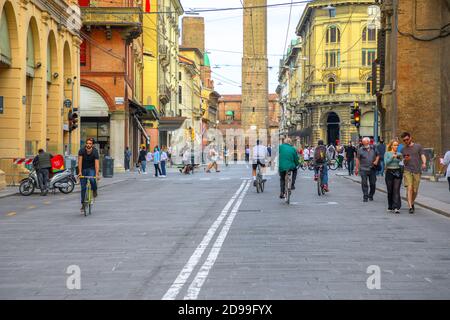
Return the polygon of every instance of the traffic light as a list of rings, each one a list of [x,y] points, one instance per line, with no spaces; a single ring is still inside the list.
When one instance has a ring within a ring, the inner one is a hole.
[[[357,127],[358,128],[360,127],[361,113],[358,102],[355,102],[354,105],[351,110],[351,124]]]
[[[70,132],[74,130],[78,127],[78,118],[79,118],[77,113],[71,111],[70,110],[68,114],[68,118],[69,126],[68,124],[69,130]]]

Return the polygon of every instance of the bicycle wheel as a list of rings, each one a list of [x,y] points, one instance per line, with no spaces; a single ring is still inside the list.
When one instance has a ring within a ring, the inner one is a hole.
[[[338,165],[338,161],[334,160],[333,160],[328,163],[328,167],[329,169],[334,171],[335,170],[337,169],[339,164]]]
[[[264,192],[264,187],[265,183],[263,182],[261,182],[261,192]]]
[[[256,183],[256,189],[257,193],[260,193],[261,191],[261,182],[259,178],[257,178]]]
[[[291,187],[291,181],[292,173],[290,172],[286,174],[285,183],[285,201],[288,205],[290,203]]]
[[[87,216],[89,213],[90,215],[90,209],[91,195],[92,191],[91,190],[91,186],[89,181],[88,179],[86,192],[85,196],[84,207],[84,216]]]
[[[317,191],[319,196],[323,195],[322,194],[322,169],[319,169],[317,181]]]
[[[88,205],[88,213],[90,216],[92,212],[92,208],[91,210],[92,207],[92,205],[90,202]]]

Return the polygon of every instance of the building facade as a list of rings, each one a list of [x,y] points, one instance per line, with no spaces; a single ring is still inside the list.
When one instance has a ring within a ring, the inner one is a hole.
[[[13,166],[12,159],[36,155],[39,147],[56,154],[62,154],[67,146],[73,153],[78,147],[79,128],[69,132],[68,115],[70,108],[64,107],[63,101],[69,98],[71,107],[79,108],[79,49],[81,41],[79,30],[81,25],[78,5],[76,1],[50,0],[13,0],[0,0],[0,169],[6,172],[8,180]]]
[[[119,171],[124,169],[124,151],[127,146],[132,152],[132,159],[136,159],[141,144],[149,145],[149,137],[143,127],[142,120],[149,115],[143,106],[143,64],[142,23],[143,15],[141,7],[141,1],[112,0],[108,2],[93,2],[86,0],[79,0],[81,9],[83,25],[81,32],[83,42],[81,46],[80,63],[81,70],[80,105],[81,127],[80,141],[82,146],[88,137],[93,137],[101,157],[110,156],[115,159],[114,166]]]
[[[290,110],[289,129],[292,135],[299,137],[302,144],[316,144],[320,138],[326,143],[347,143],[352,140],[357,141],[360,136],[373,137],[376,100],[372,93],[372,64],[376,57],[377,45],[377,36],[376,17],[370,20],[369,13],[376,1],[352,0],[334,1],[332,8],[326,0],[318,0],[308,3],[295,30],[299,41],[292,45],[281,64],[281,68],[287,68],[289,82],[280,84],[279,92],[286,86],[286,108]],[[358,131],[351,123],[351,108],[357,102],[362,111],[361,126]]]
[[[221,131],[222,135],[226,138],[227,130],[232,129],[237,133],[242,133],[242,138],[247,130],[252,130],[243,126],[243,110],[242,95],[234,94],[230,95],[222,95],[218,101],[218,124],[217,128]],[[278,133],[280,122],[280,109],[279,98],[277,94],[269,94],[267,103],[268,107],[268,126],[267,128],[268,132],[267,143],[271,143],[271,138]],[[234,154],[234,160],[240,161],[245,159],[244,149],[238,149],[239,137],[234,137],[234,150],[230,150],[230,154]],[[248,143],[244,141],[240,141],[243,143]]]
[[[413,135],[415,140],[427,148],[433,148],[435,155],[443,155],[450,147],[450,1],[444,0],[406,0],[402,1],[392,0],[380,1],[381,11],[382,32],[379,41],[380,48],[379,63],[381,71],[377,89],[380,96],[379,107],[385,117],[382,128],[383,135],[388,139],[397,137],[404,131],[408,131]]]
[[[179,22],[179,18],[184,12],[183,8],[179,0],[158,0],[158,10],[165,13],[157,15],[158,27],[157,40],[158,38],[158,92],[159,114],[158,128],[159,136],[159,145],[170,145],[172,133],[183,125],[184,118],[180,117],[180,113],[178,101],[179,75],[179,41],[180,35]]]

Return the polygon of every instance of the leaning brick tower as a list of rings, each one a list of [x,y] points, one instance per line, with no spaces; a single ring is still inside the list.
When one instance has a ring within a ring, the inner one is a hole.
[[[242,126],[245,131],[255,125],[259,129],[268,129],[269,125],[268,112],[268,71],[267,48],[267,0],[243,0],[244,7],[259,7],[244,9],[243,26],[243,44],[242,73]]]

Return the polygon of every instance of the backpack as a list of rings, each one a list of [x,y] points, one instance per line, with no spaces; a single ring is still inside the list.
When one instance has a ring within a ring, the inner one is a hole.
[[[314,153],[314,158],[315,162],[322,163],[323,163],[326,161],[326,157],[327,151],[325,147],[323,146],[319,146],[315,148]]]

